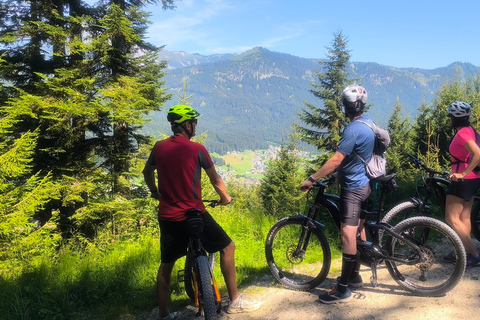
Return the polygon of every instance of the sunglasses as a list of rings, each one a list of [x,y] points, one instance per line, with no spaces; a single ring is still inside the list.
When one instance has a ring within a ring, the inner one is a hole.
[[[197,124],[197,119],[194,119],[189,122],[196,124]]]

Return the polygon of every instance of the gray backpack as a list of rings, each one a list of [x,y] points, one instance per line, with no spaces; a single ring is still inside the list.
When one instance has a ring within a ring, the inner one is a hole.
[[[360,120],[356,120],[366,125],[371,128],[374,133],[375,139],[373,153],[368,163],[356,152],[354,151],[355,155],[364,163],[367,175],[370,179],[374,179],[386,175],[386,165],[385,150],[389,147],[390,143],[390,137],[388,131],[379,127],[375,124],[372,126],[366,122]]]

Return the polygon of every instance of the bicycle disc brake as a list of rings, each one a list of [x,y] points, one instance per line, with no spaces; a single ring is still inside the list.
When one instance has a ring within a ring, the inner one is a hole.
[[[294,264],[298,264],[302,262],[305,258],[305,252],[302,250],[297,250],[297,246],[296,245],[292,245],[286,249],[286,257],[290,263]]]
[[[420,263],[416,264],[415,267],[419,269],[421,273],[419,279],[421,281],[426,281],[426,272],[429,270],[433,263],[435,259],[435,255],[433,251],[430,247],[426,246],[421,246],[420,249],[422,255]]]

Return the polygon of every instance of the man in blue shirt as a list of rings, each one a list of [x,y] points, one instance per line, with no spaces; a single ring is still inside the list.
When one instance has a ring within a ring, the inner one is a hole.
[[[372,154],[374,146],[374,133],[370,128],[360,121],[373,125],[372,121],[363,113],[368,98],[366,90],[362,87],[357,85],[349,85],[342,93],[342,102],[344,106],[346,115],[351,121],[345,128],[336,151],[317,172],[310,176],[300,187],[304,191],[309,190],[314,182],[331,173],[338,168],[338,178],[341,186],[340,203],[340,209],[341,233],[343,248],[342,271],[341,275],[337,280],[337,284],[328,294],[320,295],[320,301],[327,304],[345,302],[349,302],[352,298],[352,294],[348,286],[360,288],[363,284],[359,271],[360,266],[356,259],[357,250],[356,246],[357,232],[360,232],[362,239],[366,240],[363,225],[364,220],[360,216],[362,204],[369,197],[371,190],[364,164],[355,153],[368,162]]]

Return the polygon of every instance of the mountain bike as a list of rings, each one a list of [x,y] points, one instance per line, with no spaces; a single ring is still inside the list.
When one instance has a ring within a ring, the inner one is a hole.
[[[198,209],[187,210],[186,228],[190,238],[185,261],[185,269],[178,272],[178,276],[179,280],[184,282],[187,295],[194,301],[195,305],[198,309],[197,316],[204,314],[206,320],[216,320],[222,308],[220,293],[213,274],[213,270],[215,259],[215,253],[208,255],[202,244],[200,239],[203,229],[202,211]],[[204,200],[204,202],[210,202],[209,207],[216,207],[218,200]]]
[[[437,171],[427,166],[420,160],[410,154],[408,154],[415,167],[421,170],[421,183],[417,184],[415,195],[407,201],[398,204],[389,211],[381,221],[393,225],[407,218],[415,216],[436,216],[440,215],[443,220],[445,213],[446,193],[445,191],[449,184],[448,178],[450,174],[448,171],[442,172]],[[480,241],[480,197],[475,196],[471,214],[471,231],[475,238]]]
[[[372,274],[370,281],[374,287],[378,285],[377,276],[377,264],[384,262],[392,278],[404,289],[421,296],[440,296],[455,287],[465,273],[466,253],[459,237],[447,224],[431,217],[422,216],[409,218],[394,226],[380,221],[385,196],[396,188],[393,174],[371,181],[380,184],[380,193],[377,211],[362,210],[367,216],[364,226],[367,234],[367,241],[357,240],[358,262],[371,268]],[[339,196],[325,193],[325,188],[333,183],[334,178],[330,177],[322,181],[314,183],[312,189],[308,191],[307,198],[315,198],[310,206],[307,200],[308,213],[283,218],[273,225],[266,238],[265,253],[269,268],[276,279],[286,287],[295,290],[310,290],[321,284],[327,277],[331,263],[331,253],[329,244],[324,232],[325,225],[316,220],[321,216],[321,212],[327,211],[339,228]],[[456,253],[457,259],[454,264],[445,262],[441,257],[452,251]],[[380,239],[380,229],[387,238],[385,242]]]

